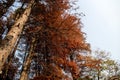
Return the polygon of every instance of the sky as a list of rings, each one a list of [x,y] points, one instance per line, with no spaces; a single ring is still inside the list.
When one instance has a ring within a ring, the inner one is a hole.
[[[82,29],[87,35],[87,39],[85,40],[91,44],[91,49],[94,50],[98,49],[99,48],[101,50],[105,50],[106,52],[110,52],[111,56],[111,58],[116,60],[120,60],[120,50],[119,52],[120,48],[120,0],[78,0],[77,5],[80,7],[78,11],[80,14],[81,12],[85,14],[85,16],[81,18],[81,20],[83,24],[83,29]]]

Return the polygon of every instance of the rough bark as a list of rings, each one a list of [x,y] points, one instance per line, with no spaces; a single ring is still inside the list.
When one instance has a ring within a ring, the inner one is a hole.
[[[11,52],[14,48],[17,41],[19,37],[19,36],[21,33],[23,29],[23,27],[28,18],[29,14],[30,16],[31,9],[34,4],[34,0],[32,0],[31,3],[28,4],[28,6],[24,12],[20,17],[15,23],[12,27],[10,31],[8,33],[5,38],[2,42],[0,46],[0,73],[2,73],[2,68],[6,60]]]
[[[30,64],[32,60],[31,57],[32,59],[34,45],[35,39],[32,39],[32,43],[30,49],[28,56],[25,61],[23,65],[23,69],[21,75],[20,80],[28,80],[28,70],[30,66]]]

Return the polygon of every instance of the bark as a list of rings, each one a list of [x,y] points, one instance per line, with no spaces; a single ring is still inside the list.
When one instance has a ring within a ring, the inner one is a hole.
[[[23,65],[23,69],[21,75],[20,80],[28,80],[28,69],[30,68],[30,64],[32,60],[31,57],[32,59],[34,45],[35,39],[32,39],[32,43],[30,49],[28,56],[26,59],[26,60]]]
[[[14,49],[15,45],[16,44],[20,34],[21,34],[21,33],[23,29],[23,27],[25,23],[28,19],[29,14],[30,16],[31,9],[34,4],[34,0],[32,0],[28,5],[28,6],[24,12],[20,17],[15,23],[12,27],[10,31],[8,33],[5,38],[2,42],[0,46],[0,73],[2,73],[2,69],[5,62],[12,50]]]
[[[9,74],[10,67],[12,66],[12,67],[14,66],[10,64],[15,64],[11,62],[14,62],[12,60],[14,59],[14,55],[16,54],[14,54],[17,49],[21,36],[20,37],[17,44],[16,45],[13,51],[14,52],[10,52],[12,53],[8,56],[6,63],[4,65],[3,71],[4,71],[1,75],[0,79],[7,80],[8,77],[10,80],[13,79],[14,75],[15,75],[15,73]],[[11,76],[12,74],[13,76]],[[6,64],[8,65],[5,65]]]

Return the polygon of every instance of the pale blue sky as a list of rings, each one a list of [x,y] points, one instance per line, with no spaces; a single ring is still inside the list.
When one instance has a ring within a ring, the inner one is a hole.
[[[82,17],[82,22],[84,25],[83,31],[87,33],[87,40],[91,45],[92,49],[95,49],[100,48],[102,50],[106,50],[106,51],[111,53],[113,59],[114,58],[116,60],[120,59],[120,0],[79,0],[78,4],[80,8],[79,13],[82,12],[85,14],[85,17]]]

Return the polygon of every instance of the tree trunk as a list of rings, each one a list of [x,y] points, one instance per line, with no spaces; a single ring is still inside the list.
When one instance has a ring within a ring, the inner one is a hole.
[[[12,53],[11,51],[11,53],[8,57],[6,62],[8,62],[6,64],[8,65],[4,65],[3,69],[2,70],[4,71],[1,75],[0,79],[7,80],[8,76],[10,78],[8,79],[13,79],[13,78],[15,74],[16,73],[12,73],[13,75],[12,77],[11,74],[9,74],[10,67],[12,66],[13,68],[13,65],[10,65],[15,63],[12,63],[12,60],[14,59],[14,55],[16,54],[14,54],[17,49],[21,36],[20,37],[17,44],[16,44],[14,49]]]
[[[23,69],[21,75],[20,80],[28,80],[28,70],[30,66],[30,64],[32,60],[31,57],[32,59],[34,45],[35,39],[32,39],[32,43],[30,49],[28,56],[26,59],[26,60],[23,65]]]
[[[32,0],[31,3],[28,4],[28,6],[24,12],[21,16],[15,23],[12,27],[10,31],[8,33],[5,38],[2,42],[0,46],[0,73],[2,73],[2,69],[5,62],[11,52],[14,48],[16,44],[20,34],[21,34],[21,33],[23,29],[23,27],[28,18],[29,14],[30,16],[31,9],[34,4],[34,0]]]
[[[98,68],[98,77],[97,75],[98,79],[99,80],[100,80],[100,70]]]

